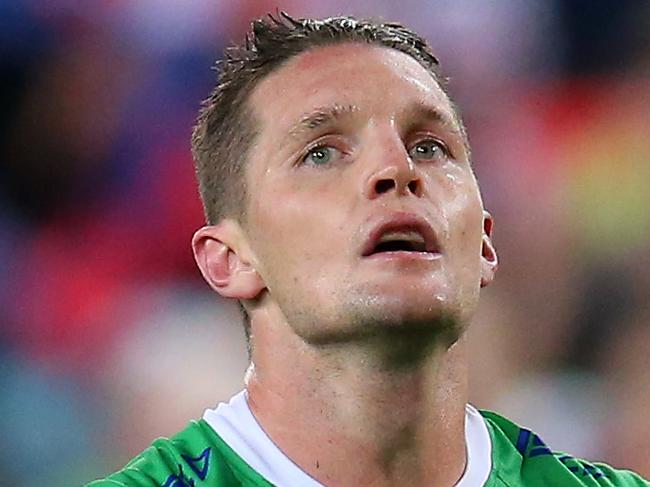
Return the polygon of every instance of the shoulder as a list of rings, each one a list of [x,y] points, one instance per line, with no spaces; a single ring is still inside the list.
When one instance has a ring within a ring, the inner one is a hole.
[[[518,486],[523,485],[531,487],[551,485],[574,486],[649,487],[650,483],[631,471],[616,469],[603,463],[589,462],[561,452],[554,451],[536,434],[530,430],[522,427],[494,412],[481,410],[480,414],[484,417],[491,435],[493,450],[493,482],[485,485],[490,486]]]
[[[154,441],[151,446],[134,458],[121,470],[103,479],[89,483],[86,487],[205,487],[266,486],[270,485],[240,459],[204,420],[190,422],[186,428],[170,438],[160,438]]]

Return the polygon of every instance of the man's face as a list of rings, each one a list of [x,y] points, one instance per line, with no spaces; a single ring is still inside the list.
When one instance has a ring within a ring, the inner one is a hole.
[[[260,124],[260,133],[251,151],[246,175],[249,195],[246,233],[258,272],[291,328],[308,342],[315,343],[371,332],[379,327],[431,326],[452,320],[460,331],[477,305],[480,282],[483,210],[478,187],[469,163],[465,143],[448,99],[429,73],[409,55],[387,48],[355,44],[344,44],[313,49],[295,57],[262,81],[248,100]]]

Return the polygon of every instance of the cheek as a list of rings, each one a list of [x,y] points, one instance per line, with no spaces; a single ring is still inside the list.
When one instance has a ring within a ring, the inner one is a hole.
[[[462,258],[466,264],[471,267],[473,262],[477,267],[480,265],[480,260],[482,241],[482,211],[478,211],[474,208],[467,208],[466,211],[461,212],[457,217],[458,226],[453,230],[456,240],[455,244],[458,248],[459,258]]]
[[[331,262],[341,244],[339,236],[342,231],[338,210],[325,189],[311,187],[309,191],[294,184],[288,186],[272,183],[267,191],[258,191],[256,204],[251,206],[251,223],[254,228],[254,247],[264,266],[274,264],[282,273],[300,278],[306,272],[312,273],[323,267],[323,262]]]
[[[483,209],[477,186],[473,178],[467,176],[459,177],[447,178],[448,202],[444,207],[445,211],[444,218],[448,225],[449,249],[455,260],[462,260],[462,269],[471,270],[480,266],[480,254],[482,242],[482,231]]]

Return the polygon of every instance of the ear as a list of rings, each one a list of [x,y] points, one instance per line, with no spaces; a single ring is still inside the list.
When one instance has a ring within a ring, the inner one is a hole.
[[[493,281],[498,265],[498,257],[492,241],[493,225],[493,220],[492,216],[489,212],[484,210],[483,215],[483,231],[481,255],[481,277],[480,286],[484,287],[488,285]]]
[[[218,293],[223,297],[244,300],[256,298],[265,287],[264,282],[250,261],[249,257],[242,251],[245,247],[241,230],[238,224],[230,220],[224,220],[218,225],[204,226],[195,233],[192,240],[193,253],[198,266],[206,282]]]

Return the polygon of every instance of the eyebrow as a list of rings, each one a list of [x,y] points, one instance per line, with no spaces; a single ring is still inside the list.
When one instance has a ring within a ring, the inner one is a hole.
[[[361,111],[358,106],[351,104],[334,104],[329,106],[318,107],[302,115],[298,121],[288,130],[286,138],[299,138],[304,135],[331,124],[340,119]],[[445,111],[430,105],[414,102],[401,114],[414,125],[423,120],[441,125],[462,139],[465,148],[469,154],[469,146],[464,127],[456,112],[449,114]]]
[[[462,128],[457,116],[448,114],[448,113],[432,106],[418,103],[413,103],[405,112],[408,120],[412,120],[433,122],[443,126],[456,133],[462,136]]]
[[[451,114],[447,112],[426,104],[414,103],[405,112],[410,120],[415,120],[419,121],[423,120],[441,125],[443,127],[462,140],[468,159],[470,156],[471,150],[465,128],[461,119],[455,108]]]
[[[293,125],[287,134],[290,137],[297,138],[306,133],[312,132],[319,128],[330,124],[340,119],[360,111],[359,107],[355,105],[350,105],[334,104],[334,105],[317,108],[301,116],[297,123]]]

